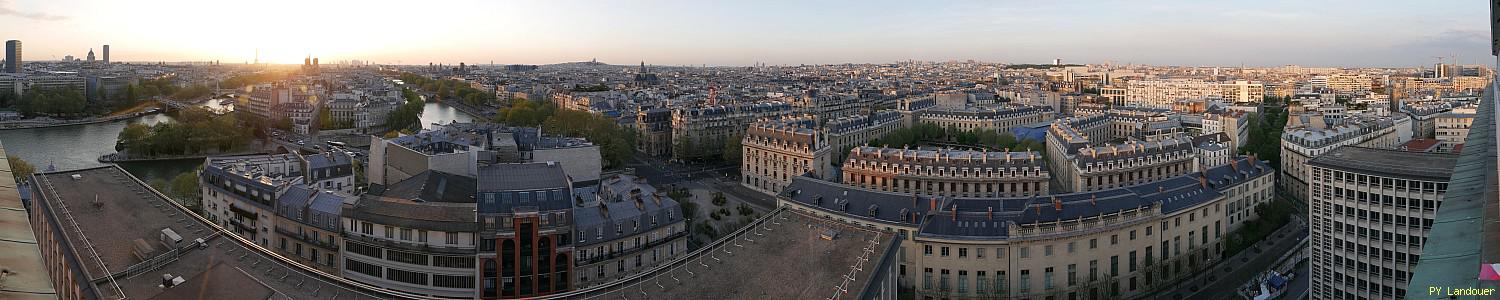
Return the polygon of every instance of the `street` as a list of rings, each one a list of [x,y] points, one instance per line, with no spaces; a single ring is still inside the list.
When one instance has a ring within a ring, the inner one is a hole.
[[[1301,240],[1308,237],[1306,222],[1294,217],[1291,222],[1281,228],[1268,239],[1262,241],[1251,248],[1237,254],[1233,257],[1222,260],[1206,274],[1199,274],[1189,281],[1181,283],[1177,286],[1156,294],[1152,299],[1233,299],[1237,297],[1236,290],[1262,272],[1269,270],[1279,257],[1294,250]],[[1300,274],[1293,282],[1306,281],[1306,274]]]

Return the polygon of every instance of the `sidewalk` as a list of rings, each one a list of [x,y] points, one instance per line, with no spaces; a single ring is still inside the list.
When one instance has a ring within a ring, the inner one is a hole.
[[[1298,217],[1294,219],[1271,235],[1268,239],[1262,241],[1232,257],[1221,260],[1206,272],[1192,276],[1190,280],[1180,282],[1177,286],[1165,289],[1151,296],[1146,296],[1141,299],[1235,299],[1237,289],[1260,273],[1269,269],[1276,259],[1293,249],[1301,239],[1307,238],[1307,223]]]

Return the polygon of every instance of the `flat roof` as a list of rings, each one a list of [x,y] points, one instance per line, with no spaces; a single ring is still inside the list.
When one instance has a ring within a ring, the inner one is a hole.
[[[320,299],[336,297],[340,299],[387,298],[392,296],[291,262],[232,234],[172,202],[119,167],[111,166],[38,174],[37,201],[44,201],[52,217],[68,226],[77,223],[78,231],[64,230],[66,246],[79,256],[79,264],[90,278],[105,278],[105,268],[112,274],[125,273],[115,280],[120,292],[130,299],[179,299],[183,297],[208,299],[253,297],[259,299]],[[161,229],[170,228],[183,238],[174,256],[160,239]],[[144,258],[164,261],[158,268],[131,268],[146,260],[136,254],[141,244],[138,239],[155,250]],[[174,287],[161,288],[163,275],[181,276],[186,281]],[[115,293],[107,281],[100,284],[99,292],[109,298]],[[205,245],[194,245],[197,238],[205,239]],[[61,205],[66,205],[68,213],[61,212]],[[94,251],[88,250],[84,245],[92,245]]]
[[[1311,160],[1307,164],[1355,172],[1411,179],[1439,181],[1448,181],[1452,175],[1458,156],[1446,153],[1425,153],[1385,149],[1380,149],[1351,146],[1345,146],[1326,153]]]
[[[784,211],[765,224],[770,227],[770,231],[758,231],[762,234],[747,233],[742,237],[756,240],[751,242],[741,240],[724,246],[731,254],[717,248],[712,250],[712,256],[705,254],[671,272],[681,283],[671,283],[671,277],[665,274],[658,278],[664,288],[653,287],[648,278],[646,299],[822,299],[831,297],[857,263],[860,269],[846,288],[857,295],[877,272],[882,258],[895,240],[893,235],[807,216],[791,211]],[[641,298],[641,289],[627,288],[604,295],[598,299],[616,299],[622,296],[632,299]],[[831,229],[838,233],[831,241],[822,237]]]

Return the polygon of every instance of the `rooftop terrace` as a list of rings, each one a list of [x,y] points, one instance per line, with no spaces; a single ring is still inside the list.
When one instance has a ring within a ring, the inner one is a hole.
[[[43,212],[60,225],[66,239],[64,247],[70,247],[79,257],[79,264],[88,277],[99,282],[98,296],[107,299],[125,298],[146,299],[223,299],[232,298],[281,299],[372,299],[393,298],[397,295],[320,272],[278,256],[211,223],[166,198],[116,165],[86,169],[54,172],[34,175],[39,187],[34,192],[47,209]],[[163,229],[169,229],[181,237],[181,243],[162,242]],[[163,277],[181,277],[181,282],[171,287],[163,287]]]

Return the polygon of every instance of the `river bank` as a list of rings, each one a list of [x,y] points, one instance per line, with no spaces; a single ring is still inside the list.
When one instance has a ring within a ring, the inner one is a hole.
[[[0,130],[40,129],[45,128],[86,125],[118,121],[162,113],[158,110],[148,110],[129,114],[104,117],[98,117],[79,120],[60,120],[56,119],[34,120],[35,119],[24,120],[6,121],[0,122]]]

